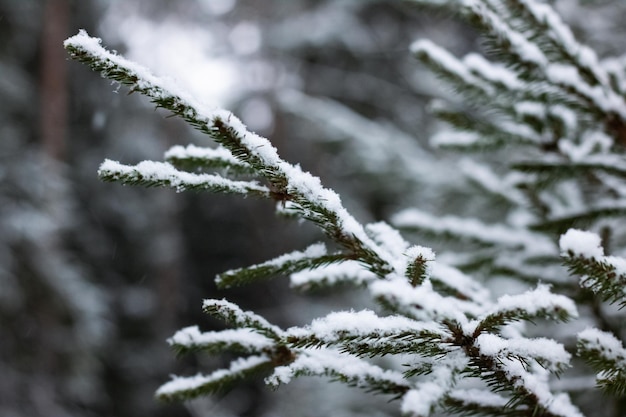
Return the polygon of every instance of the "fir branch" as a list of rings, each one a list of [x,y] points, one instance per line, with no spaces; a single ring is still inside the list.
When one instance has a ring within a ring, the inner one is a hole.
[[[596,158],[590,157],[580,161],[521,161],[511,164],[511,168],[522,172],[535,174],[539,176],[539,181],[549,182],[559,180],[571,178],[577,176],[586,176],[591,173],[602,172],[621,178],[626,179],[626,161],[622,158],[613,158],[604,155],[600,158]]]
[[[336,286],[347,284],[352,284],[358,286],[362,286],[376,279],[378,277],[357,261],[353,260],[346,260],[340,263],[333,263],[312,269],[303,270],[290,275],[290,287],[303,291],[322,289],[327,289]]]
[[[487,83],[472,74],[462,62],[443,48],[426,39],[421,39],[414,42],[410,48],[412,54],[437,75],[451,85],[456,90],[464,91],[464,94],[484,103],[494,96],[496,91]]]
[[[432,283],[437,292],[443,295],[449,295],[460,300],[471,301],[479,305],[484,305],[489,303],[490,293],[488,289],[483,286],[480,282],[465,274],[460,270],[454,267],[438,262],[433,265],[431,276]]]
[[[518,248],[534,249],[538,252],[552,251],[553,245],[551,241],[540,234],[531,232],[526,229],[508,227],[502,224],[490,225],[473,218],[468,219],[451,216],[436,216],[411,207],[396,214],[392,218],[392,222],[395,226],[405,230],[423,232],[436,236],[456,240],[466,241],[490,246],[505,247],[513,249]]]
[[[564,262],[571,274],[581,276],[581,287],[590,289],[606,301],[613,303],[618,302],[622,308],[626,305],[626,259],[613,256],[604,256],[604,252],[601,246],[601,240],[599,236],[593,233],[571,229],[560,238],[561,254]]]
[[[253,375],[266,372],[272,367],[272,360],[267,356],[263,355],[259,355],[233,361],[229,369],[223,369],[215,371],[207,376],[199,375],[191,377],[175,377],[170,381],[159,388],[155,394],[158,399],[165,401],[180,401],[189,400],[200,396],[218,393],[226,391],[242,380],[250,377]]]
[[[622,203],[603,206],[591,207],[583,212],[563,216],[550,219],[530,226],[531,230],[542,232],[551,232],[555,234],[560,234],[564,233],[571,228],[587,228],[598,221],[607,218],[621,217],[626,216],[626,206]]]
[[[296,251],[262,263],[243,268],[227,271],[216,276],[216,282],[219,288],[228,288],[256,281],[262,278],[270,278],[281,275],[286,275],[305,270],[315,269],[326,266],[330,264],[344,261],[347,257],[342,254],[327,254],[324,244],[317,244],[311,246],[304,251]]]
[[[257,354],[272,347],[274,343],[272,340],[250,329],[239,329],[205,332],[201,333],[196,325],[178,330],[172,337],[167,340],[170,345],[175,349],[178,354],[185,354],[190,352],[201,351],[211,354],[216,354],[226,352],[232,352],[240,354]]]
[[[456,133],[469,132],[475,139],[470,142],[469,137],[463,142],[459,141],[453,132],[442,132],[433,137],[431,144],[443,149],[475,151],[495,150],[507,146],[524,146],[531,145],[535,146],[541,141],[540,136],[525,124],[517,123],[511,120],[490,121],[476,117],[470,117],[467,113],[446,109],[437,105],[432,111],[434,115],[456,129]],[[450,138],[445,137],[450,134]]]
[[[281,340],[283,332],[279,327],[271,324],[264,318],[250,311],[243,311],[240,307],[233,303],[224,300],[206,299],[203,303],[203,311],[226,322],[226,323],[238,328],[248,328],[256,330],[259,333],[273,340],[277,341]]]
[[[231,180],[214,174],[196,174],[178,170],[168,163],[145,161],[133,166],[125,165],[109,160],[105,160],[97,171],[101,180],[111,182],[119,182],[126,185],[140,185],[146,187],[167,187],[176,189],[178,192],[188,190],[205,190],[228,194],[240,194],[268,198],[271,194],[268,188],[255,182]]]
[[[104,49],[100,44],[100,39],[90,37],[84,30],[67,40],[63,44],[73,58],[85,63],[105,77],[129,86],[133,92],[144,94],[158,106],[169,110],[228,149],[234,157],[250,166],[270,182],[272,190],[271,197],[278,201],[291,201],[301,217],[318,225],[329,237],[367,265],[371,271],[382,277],[392,271],[393,259],[387,252],[383,251],[368,237],[363,228],[344,208],[338,195],[331,190],[323,188],[318,178],[281,159],[276,150],[268,140],[248,131],[241,121],[228,111],[207,107],[176,86],[154,76],[148,70]]]
[[[165,152],[165,160],[177,168],[192,171],[200,169],[222,169],[233,174],[251,175],[256,173],[249,165],[235,158],[226,148],[220,147],[214,149],[210,148],[198,147],[194,145],[188,145],[184,147],[177,145]]]
[[[517,321],[528,321],[533,322],[541,318],[559,321],[565,321],[579,316],[575,305],[572,300],[562,295],[554,294],[550,292],[550,287],[546,285],[540,284],[537,288],[518,295],[504,295],[498,299],[496,304],[489,313],[485,314],[481,319],[474,333],[474,337],[478,337],[481,332],[491,332],[495,331],[506,324]]]
[[[462,373],[468,376],[482,379],[493,393],[506,392],[510,394],[505,409],[518,410],[525,416],[564,417],[582,417],[581,413],[570,401],[567,395],[553,395],[548,385],[548,371],[542,365],[557,372],[567,365],[569,354],[561,346],[550,340],[545,347],[546,339],[536,341],[520,338],[520,345],[514,340],[507,340],[495,334],[472,332],[471,326],[463,326],[449,321],[448,328],[453,335],[452,344],[460,347],[467,357],[468,362]]]
[[[294,328],[287,331],[285,341],[287,345],[300,348],[339,346],[341,351],[353,353],[358,356],[367,356],[371,357],[392,354],[415,352],[428,356],[445,353],[445,349],[440,346],[442,341],[450,336],[442,327],[432,323],[423,323],[400,316],[379,317],[370,309],[357,312],[337,312],[331,313],[325,317],[316,319],[308,326]]]
[[[456,297],[443,296],[434,290],[432,282],[428,280],[418,287],[413,287],[405,277],[398,277],[393,279],[373,281],[369,286],[370,292],[375,300],[383,307],[392,313],[406,316],[416,320],[442,322],[448,321],[461,322],[466,322],[468,317],[475,317],[481,314],[483,310],[482,305]]]
[[[427,417],[434,411],[435,407],[439,405],[453,386],[455,382],[454,379],[456,375],[456,369],[445,366],[435,366],[429,379],[415,384],[416,386],[405,394],[402,399],[401,410],[403,414],[419,417]]]
[[[405,276],[413,287],[420,285],[427,279],[430,277],[432,270],[432,266],[435,260],[435,253],[429,248],[418,246],[413,246],[406,251],[405,256],[408,258],[406,266]]]
[[[393,395],[394,399],[399,398],[407,392],[411,387],[401,374],[393,371],[387,370],[356,357],[327,349],[307,350],[301,352],[295,360],[289,364],[275,368],[274,373],[266,379],[266,383],[274,387],[288,383],[294,378],[304,376],[325,376],[337,381],[342,382],[349,386],[357,387],[373,393],[379,393]]]
[[[556,60],[564,60],[570,64],[576,66],[586,82],[592,85],[599,85],[606,86],[608,82],[608,76],[600,64],[594,50],[577,42],[569,28],[552,8],[547,5],[531,0],[507,0],[502,2],[509,7],[506,8],[517,21],[522,22],[526,31],[533,30],[531,36],[537,43],[542,45],[542,49],[557,53]]]
[[[472,416],[477,415],[497,417],[527,417],[529,412],[525,409],[515,409],[508,406],[509,399],[495,393],[486,390],[472,389],[465,390],[459,389],[455,389],[450,392],[443,401],[443,406],[448,412],[462,416]]]
[[[597,329],[589,328],[579,333],[577,346],[578,350],[578,355],[584,359],[598,374],[596,380],[599,387],[609,394],[619,397],[626,397],[626,351],[621,341],[617,339],[614,335]]]

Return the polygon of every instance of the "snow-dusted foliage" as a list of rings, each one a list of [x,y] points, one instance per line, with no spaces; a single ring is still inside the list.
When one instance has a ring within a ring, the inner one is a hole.
[[[460,95],[463,105],[435,103],[431,109],[455,129],[436,134],[434,145],[468,151],[491,150],[498,165],[463,160],[460,168],[488,202],[498,203],[505,219],[473,218],[437,214],[413,207],[395,215],[391,223],[362,224],[346,208],[337,193],[323,186],[318,178],[280,157],[273,143],[251,131],[230,111],[204,104],[187,91],[101,46],[101,41],[82,31],[64,42],[69,55],[175,114],[218,143],[215,149],[176,146],[165,153],[166,162],[147,161],[131,166],[108,160],[100,166],[99,175],[105,181],[240,194],[274,201],[278,211],[315,224],[325,236],[324,241],[253,266],[223,272],[215,280],[222,289],[279,275],[289,275],[293,288],[332,288],[340,284],[364,287],[371,299],[369,308],[346,308],[285,329],[227,300],[206,299],[202,310],[232,326],[230,330],[202,332],[196,326],[179,330],[168,342],[180,352],[235,353],[239,355],[228,367],[203,374],[175,377],[156,391],[158,399],[183,400],[222,391],[246,377],[263,373],[267,384],[276,387],[303,376],[323,377],[399,400],[398,411],[409,416],[427,416],[441,411],[461,415],[583,417],[586,404],[578,404],[576,394],[555,383],[555,377],[572,372],[571,326],[561,323],[578,319],[580,312],[593,311],[585,321],[593,327],[578,333],[578,352],[598,373],[598,384],[617,397],[624,395],[625,354],[617,319],[609,316],[602,300],[624,304],[625,259],[604,254],[607,248],[621,249],[626,238],[618,220],[625,214],[624,158],[619,151],[626,131],[626,99],[609,71],[591,48],[579,43],[554,10],[545,3],[533,0],[412,1],[416,3],[453,7],[483,30],[499,62],[472,53],[461,59],[428,40],[415,40],[410,50]],[[381,126],[349,114],[335,127],[349,130],[360,124],[362,149],[378,147],[367,156],[377,163],[402,160],[407,175],[432,175],[437,169],[419,159],[428,155],[418,147],[412,155],[389,151],[389,144],[409,141],[402,133],[377,144],[373,135]],[[291,93],[282,95],[283,104],[310,108],[310,120],[326,120],[330,108],[343,112],[342,107]],[[433,236],[451,239],[453,250],[437,253],[423,244],[411,244],[395,227],[426,239]],[[494,295],[495,282],[502,277],[518,281],[520,292]],[[547,329],[564,329],[548,333],[525,325],[542,321]],[[596,228],[602,236],[573,228]],[[504,167],[498,156],[511,153]],[[408,155],[416,159],[409,172]],[[563,263],[580,279],[570,277]]]

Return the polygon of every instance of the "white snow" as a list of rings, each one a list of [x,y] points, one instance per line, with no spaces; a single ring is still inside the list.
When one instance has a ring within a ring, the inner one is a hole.
[[[405,267],[405,276],[407,268],[419,259],[424,266],[426,278],[431,276],[432,272],[436,257],[434,252],[431,248],[425,247],[419,245],[415,245],[406,250],[405,255],[407,257]]]
[[[301,271],[291,274],[290,279],[290,283],[292,287],[305,289],[316,284],[323,285],[333,285],[342,282],[352,282],[358,285],[375,280],[377,276],[365,268],[361,263],[352,260],[348,260],[340,263],[335,263],[308,270]]]
[[[208,375],[199,375],[187,377],[175,377],[170,381],[161,386],[156,392],[156,396],[166,396],[175,394],[180,392],[192,390],[200,388],[204,385],[214,383],[226,377],[232,376],[245,371],[256,367],[271,360],[267,355],[258,355],[245,358],[241,358],[233,361],[228,369],[223,369],[215,371]]]
[[[505,294],[498,299],[496,304],[488,314],[497,314],[509,311],[513,311],[517,310],[522,311],[532,316],[542,311],[552,312],[555,314],[558,312],[566,312],[569,317],[574,318],[578,317],[578,313],[575,303],[568,297],[550,292],[550,286],[543,284],[539,284],[536,289],[521,294],[513,295]]]
[[[626,351],[621,341],[612,334],[595,328],[588,328],[578,333],[578,340],[584,342],[586,349],[599,351],[603,357],[616,362],[621,367],[626,369]]]
[[[431,279],[441,282],[450,288],[454,289],[479,305],[486,306],[490,304],[490,294],[489,290],[481,285],[478,281],[467,275],[458,269],[440,262],[435,262],[432,266]]]
[[[396,335],[405,332],[418,332],[425,331],[446,335],[440,326],[431,322],[421,322],[401,316],[392,316],[380,317],[370,310],[333,312],[324,317],[313,320],[309,326],[289,328],[286,332],[288,336],[305,337],[311,335],[326,342],[335,342],[340,340],[347,334],[354,336],[370,336],[377,333],[380,337]]]
[[[451,147],[455,146],[459,147],[466,146],[470,146],[480,142],[481,136],[473,132],[459,131],[451,131],[442,131],[435,134],[431,137],[430,142],[431,146],[436,147]]]
[[[299,353],[297,358],[289,365],[276,367],[273,374],[266,378],[266,383],[276,386],[276,385],[289,383],[293,377],[299,374],[322,376],[332,376],[338,374],[348,378],[363,388],[367,388],[369,379],[387,381],[395,385],[406,387],[408,383],[400,372],[386,370],[354,356],[329,349],[306,349]]]
[[[526,228],[518,228],[508,227],[502,224],[486,224],[473,218],[462,218],[451,216],[437,216],[411,207],[396,214],[392,218],[392,223],[396,226],[402,228],[414,228],[431,231],[437,233],[444,233],[485,243],[515,248],[520,247],[533,252],[550,253],[554,251],[554,245],[551,240],[540,234],[531,232]],[[499,189],[501,185],[494,186]]]
[[[523,88],[525,84],[524,82],[520,80],[514,72],[502,65],[491,62],[481,55],[474,53],[470,53],[463,58],[463,62],[468,68],[477,73],[482,77],[492,82],[501,84],[510,90],[519,90]]]
[[[459,78],[463,83],[474,87],[481,90],[488,96],[494,95],[495,91],[492,87],[479,78],[472,74],[464,63],[459,60],[445,49],[426,39],[419,39],[411,44],[410,49],[414,55],[426,54],[429,59],[433,61],[445,71]]]
[[[482,333],[476,340],[475,344],[479,349],[481,354],[496,358],[508,358],[512,356],[522,358],[534,359],[547,369],[554,372],[559,371],[568,366],[572,356],[565,349],[563,345],[553,340],[545,338],[535,338],[531,339],[522,337],[516,338],[506,339],[494,334]]]
[[[227,343],[240,345],[252,351],[260,351],[273,345],[272,341],[266,337],[250,329],[230,329],[219,331],[201,332],[197,326],[190,326],[177,331],[172,337],[168,339],[168,343],[172,345],[177,345],[190,347],[208,345],[218,343]]]
[[[224,299],[220,300],[214,299],[205,299],[203,302],[203,308],[216,307],[220,312],[221,317],[234,321],[233,325],[236,327],[247,327],[253,324],[268,330],[276,335],[280,335],[284,332],[279,327],[270,323],[263,317],[251,311],[244,311],[237,305]]]
[[[381,245],[384,249],[393,254],[399,254],[404,252],[409,247],[409,243],[404,239],[398,230],[390,226],[387,222],[379,222],[367,224],[365,228],[367,232],[377,244]]]
[[[500,408],[505,407],[509,400],[508,398],[499,395],[490,391],[475,389],[458,389],[450,392],[448,396],[464,404],[471,405],[475,404],[480,406],[487,407]]]
[[[560,249],[563,256],[567,256],[570,251],[576,256],[582,256],[588,258],[600,259],[604,256],[604,252],[600,236],[592,232],[584,231],[576,229],[570,229],[560,237],[559,242]]]
[[[240,165],[245,164],[233,156],[230,151],[222,146],[216,148],[200,147],[191,144],[184,147],[179,145],[174,146],[167,150],[164,155],[165,159],[175,158],[180,159],[188,159],[193,158],[211,160],[221,160],[234,165]]]
[[[191,186],[222,187],[226,188],[233,192],[244,194],[254,191],[269,195],[269,189],[255,181],[238,181],[232,180],[213,174],[208,174],[202,173],[198,174],[178,170],[172,165],[166,162],[147,161],[143,161],[134,166],[122,164],[118,162],[106,159],[100,166],[97,174],[101,176],[107,175],[119,178],[125,177],[137,180],[154,181],[163,181],[167,182],[178,191],[183,191]]]
[[[507,175],[503,175],[495,172],[485,164],[479,163],[468,158],[464,158],[459,162],[459,166],[464,175],[469,179],[473,181],[487,191],[503,198],[517,206],[525,206],[527,202],[526,196],[516,186],[516,181],[520,178],[513,173]]]
[[[454,320],[462,324],[468,321],[466,314],[473,316],[480,315],[483,311],[483,307],[473,302],[464,301],[454,297],[446,297],[441,295],[432,288],[432,284],[428,279],[417,287],[413,287],[404,276],[398,276],[372,282],[369,287],[371,293],[374,298],[380,297],[401,308],[404,314],[423,320]]]
[[[416,383],[416,388],[412,389],[405,394],[402,399],[401,411],[407,415],[428,417],[438,403],[454,386],[456,382],[455,378],[458,372],[466,368],[468,364],[468,357],[459,350],[450,352],[445,358],[435,362],[432,371],[426,380]]]

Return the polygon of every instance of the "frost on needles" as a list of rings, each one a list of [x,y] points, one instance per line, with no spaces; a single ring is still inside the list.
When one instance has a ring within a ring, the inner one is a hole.
[[[227,287],[287,274],[296,290],[349,284],[366,288],[372,301],[370,309],[334,311],[307,324],[283,329],[227,300],[205,299],[202,310],[232,326],[226,331],[202,332],[195,326],[180,330],[168,341],[176,351],[215,354],[229,352],[239,355],[228,367],[192,376],[176,376],[156,391],[162,400],[184,400],[225,390],[247,377],[263,372],[267,385],[277,387],[301,376],[324,377],[399,401],[398,409],[407,416],[427,416],[437,412],[461,415],[575,417],[583,415],[566,384],[554,384],[555,378],[570,369],[575,348],[568,340],[528,336],[527,324],[549,321],[568,332],[567,322],[579,317],[579,306],[594,313],[586,320],[596,326],[578,333],[577,352],[596,371],[598,384],[616,397],[625,395],[625,352],[620,328],[606,312],[603,300],[624,305],[625,259],[606,255],[601,245],[612,243],[615,250],[624,249],[624,229],[614,228],[626,211],[625,161],[618,142],[626,128],[625,86],[616,81],[591,49],[577,42],[569,29],[547,4],[532,0],[416,1],[412,3],[453,8],[479,27],[497,52],[498,63],[476,54],[459,59],[426,39],[413,42],[411,52],[457,92],[466,108],[437,101],[432,110],[452,127],[433,138],[434,145],[470,152],[480,150],[517,152],[505,172],[497,173],[481,162],[462,162],[462,170],[487,201],[498,201],[505,212],[502,222],[490,224],[481,219],[438,215],[411,208],[393,217],[394,227],[384,222],[363,225],[348,212],[335,192],[322,186],[320,179],[282,159],[268,140],[248,130],[231,112],[206,105],[173,83],[102,47],[101,41],[82,31],[64,42],[70,56],[165,108],[214,140],[217,147],[176,146],[165,153],[165,162],[145,161],[133,166],[106,160],[97,171],[103,180],[135,185],[171,187],[178,191],[203,190],[270,199],[279,211],[316,224],[324,236],[322,242],[252,266],[226,271],[217,277],[218,286]],[[422,238],[434,235],[463,244],[460,249],[436,255],[428,246],[410,244],[398,229]],[[527,286],[524,292],[493,297],[490,291],[492,279],[505,276]],[[597,228],[603,235],[581,231],[574,228]]]

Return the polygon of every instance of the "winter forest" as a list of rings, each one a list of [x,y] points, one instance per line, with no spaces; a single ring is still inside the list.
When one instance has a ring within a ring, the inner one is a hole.
[[[314,1],[166,0],[0,0],[0,416],[310,417],[457,416],[626,417],[626,2],[619,0],[326,0]]]

